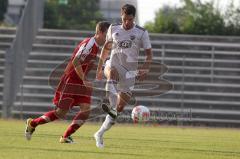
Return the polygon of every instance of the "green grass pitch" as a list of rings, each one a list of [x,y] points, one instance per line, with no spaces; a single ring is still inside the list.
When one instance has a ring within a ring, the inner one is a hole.
[[[125,125],[118,124],[105,134],[105,149],[99,149],[95,147],[95,142],[92,136],[96,130],[100,127],[100,123],[98,124],[87,123],[73,135],[76,142],[76,144],[60,144],[58,141],[60,137],[68,125],[66,122],[59,122],[51,123],[38,127],[31,141],[26,141],[24,135],[25,121],[17,120],[0,120],[0,159],[62,159],[66,158],[73,159],[151,159],[240,159],[240,129],[208,128],[174,127],[141,125],[133,125],[129,124]]]

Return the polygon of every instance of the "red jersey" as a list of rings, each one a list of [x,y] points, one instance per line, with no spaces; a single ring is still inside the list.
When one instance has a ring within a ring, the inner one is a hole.
[[[92,69],[95,59],[96,61],[97,54],[99,50],[99,47],[94,38],[95,37],[90,37],[92,38],[87,38],[85,39],[80,43],[78,45],[75,49],[69,62],[64,72],[63,78],[68,79],[70,78],[72,82],[76,82],[81,83],[82,81],[79,77],[74,68],[74,66],[72,63],[74,58],[77,56],[81,65],[82,65],[82,69],[85,77],[87,77],[88,72]]]
[[[93,66],[96,59],[99,48],[94,38],[94,37],[90,38],[87,38],[80,43],[78,45],[75,49],[71,58],[57,87],[53,101],[54,104],[58,107],[62,109],[69,109],[74,106],[83,103],[90,103],[91,101],[91,90],[87,89],[83,84],[83,82],[79,77],[75,70],[73,63],[72,65],[73,60],[76,56],[79,60],[79,63],[82,67],[83,72],[85,77],[86,77],[88,73],[91,69]]]

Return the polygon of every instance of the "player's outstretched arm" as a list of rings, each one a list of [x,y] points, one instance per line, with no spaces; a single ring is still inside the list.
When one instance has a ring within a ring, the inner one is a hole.
[[[102,80],[102,73],[103,75],[102,71],[102,67],[106,59],[107,58],[112,47],[112,42],[108,41],[104,44],[104,45],[101,51],[100,58],[98,64],[96,75],[96,79],[98,80]]]

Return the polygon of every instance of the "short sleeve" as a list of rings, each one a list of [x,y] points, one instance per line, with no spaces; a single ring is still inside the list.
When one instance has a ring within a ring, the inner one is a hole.
[[[112,25],[110,25],[110,27],[108,29],[106,36],[106,41],[113,41],[112,34]]]
[[[150,49],[151,47],[151,43],[149,37],[148,31],[146,30],[145,30],[142,37],[142,45],[144,49]]]
[[[91,52],[95,42],[94,38],[91,38],[88,42],[83,44],[80,46],[78,51],[75,56],[81,60],[82,61],[84,61],[85,60],[87,56],[89,56]]]

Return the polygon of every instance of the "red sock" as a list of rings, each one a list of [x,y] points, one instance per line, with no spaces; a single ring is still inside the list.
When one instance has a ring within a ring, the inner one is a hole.
[[[36,126],[50,122],[54,121],[55,120],[59,118],[56,116],[55,110],[48,112],[42,116],[33,120],[32,119],[31,126],[35,128]]]
[[[65,138],[71,136],[74,132],[80,128],[80,125],[78,124],[71,124],[65,132],[63,136]]]
[[[87,112],[79,112],[74,118],[71,125],[68,127],[63,136],[65,138],[72,135],[72,134],[82,126],[87,118],[88,118],[89,112],[85,113]]]

